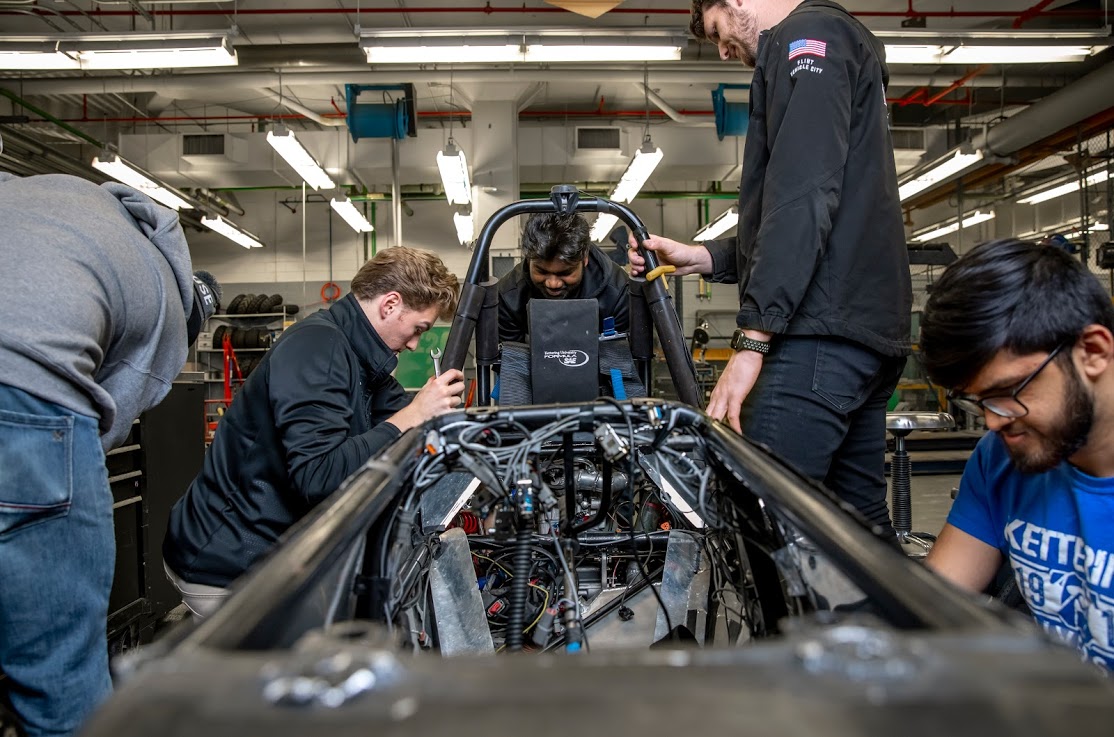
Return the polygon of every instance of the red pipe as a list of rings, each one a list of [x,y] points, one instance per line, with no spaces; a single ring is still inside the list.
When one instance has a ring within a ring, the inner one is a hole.
[[[1043,9],[1054,2],[1054,0],[1042,0],[1023,12],[1012,24],[1012,28],[1019,29],[1026,23],[1041,13]]]
[[[125,123],[152,123],[189,121],[194,122],[217,121],[234,121],[239,120],[250,121],[300,119],[306,119],[306,116],[299,114],[283,114],[279,115],[265,114],[253,115],[199,116],[132,117],[104,118],[100,117],[92,118],[85,117],[77,119],[62,119],[62,122],[81,122],[96,123],[100,122]],[[326,114],[321,117],[330,118],[346,117],[344,115]],[[44,119],[33,122],[50,122]]]
[[[966,106],[972,104],[973,101],[969,95],[963,99],[951,100],[939,100],[934,103],[934,105],[961,105]],[[1032,101],[1007,101],[1006,104],[1013,106],[1028,106],[1032,104]],[[888,100],[888,102],[896,102],[893,100]]]
[[[989,65],[980,65],[967,74],[958,79],[942,91],[931,97],[921,104],[927,107],[932,105],[940,101],[944,97],[967,84],[970,80],[977,76],[987,69]],[[966,97],[970,97],[969,91]]]
[[[920,87],[913,90],[901,98],[894,100],[895,104],[903,107],[912,104],[921,98],[928,91],[928,87]]]
[[[62,119],[62,122],[73,123],[87,122],[106,123],[171,123],[184,121],[200,123],[214,121],[252,121],[306,119],[306,116],[299,114],[259,114],[254,115],[138,117],[96,118],[78,118]],[[560,111],[536,111],[526,110],[520,113],[520,117],[537,118],[586,117],[622,117],[643,118],[648,114],[643,110],[626,110],[602,111],[598,110]],[[452,117],[467,119],[471,117],[471,112],[429,112],[418,112],[418,117],[432,119],[442,119]],[[972,102],[969,96],[965,99],[953,100],[938,100],[933,104],[942,105],[968,105]],[[677,111],[684,115],[695,116],[711,116],[715,113],[710,110],[682,110]],[[1030,101],[1007,101],[1006,105],[1017,106],[1031,105]],[[327,118],[342,118],[344,114],[327,113],[320,116]],[[887,98],[888,104],[900,104],[903,98]],[[665,117],[664,113],[660,111],[649,111],[652,117]],[[49,122],[44,120],[34,120],[31,122]]]
[[[218,9],[172,9],[162,10],[150,9],[145,12],[152,16],[172,16],[289,15],[322,15],[343,14],[347,15],[437,13],[476,13],[488,15],[499,13],[532,14],[567,13],[572,11],[554,7],[493,7],[489,5],[483,6],[461,7],[416,7],[360,8],[358,12],[355,8],[308,8],[240,9],[234,13]],[[1037,10],[1033,7],[1022,11],[915,11],[911,7],[905,11],[863,11],[852,13],[858,17],[894,17],[898,18],[917,17],[944,18],[1012,18],[1027,21],[1040,16],[1083,18],[1102,18],[1102,10]],[[130,18],[141,14],[134,10],[98,10],[64,10],[48,13],[35,9],[37,15],[50,15],[100,17],[121,16]],[[619,7],[608,12],[618,14],[653,15],[690,15],[689,9],[669,8],[625,8]],[[14,15],[14,12],[0,11],[0,15]],[[1039,6],[1049,4],[1043,1]]]
[[[915,11],[911,13],[907,11],[863,11],[851,13],[857,17],[893,17],[964,18],[1018,18],[1024,11],[953,11]],[[1101,10],[1054,10],[1036,13],[1031,17],[1046,16],[1084,18],[1099,18],[1104,16]]]
[[[251,121],[298,119],[306,119],[306,116],[299,114],[285,114],[279,115],[259,114],[254,115],[137,117],[95,118],[63,119],[63,122],[147,123],[155,123],[189,121],[195,122],[244,120]],[[588,116],[603,117],[627,117],[644,118],[648,113],[644,110],[605,110],[600,108],[593,110],[561,111],[536,111],[526,110],[519,114],[523,117],[584,117]],[[441,112],[429,111],[417,113],[420,118],[439,119],[447,118],[470,119],[472,114],[466,111],[458,112]],[[683,115],[710,116],[715,114],[710,110],[679,110]],[[326,113],[320,117],[337,119],[345,117],[344,113]],[[655,117],[664,117],[665,113],[658,111],[650,111],[649,115]]]

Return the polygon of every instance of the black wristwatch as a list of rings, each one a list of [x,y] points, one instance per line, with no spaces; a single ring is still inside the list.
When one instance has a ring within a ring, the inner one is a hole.
[[[748,337],[744,334],[743,329],[737,329],[734,333],[730,343],[730,347],[737,352],[744,350],[754,351],[764,355],[769,354],[770,348],[770,342],[757,340]]]

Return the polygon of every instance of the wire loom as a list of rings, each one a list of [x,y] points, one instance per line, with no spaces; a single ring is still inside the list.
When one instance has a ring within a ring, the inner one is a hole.
[[[563,648],[570,653],[589,648],[589,630],[618,609],[633,617],[626,605],[648,586],[655,600],[669,640],[692,639],[691,622],[674,622],[660,591],[671,529],[697,536],[710,579],[702,638],[717,626],[730,642],[766,635],[770,616],[809,608],[807,604],[787,598],[781,607],[764,612],[753,576],[749,576],[749,554],[769,555],[782,544],[779,526],[736,505],[713,472],[700,434],[678,423],[677,415],[611,401],[622,419],[621,430],[584,414],[559,419],[532,429],[510,417],[484,422],[468,419],[452,422],[430,434],[411,474],[413,488],[395,515],[380,558],[380,574],[393,585],[384,614],[389,624],[409,630],[415,651],[436,648],[436,619],[431,618],[429,572],[441,530],[422,533],[421,497],[451,472],[465,472],[480,480],[479,488],[453,516],[450,525],[467,533],[488,626],[496,652]],[[651,461],[668,468],[674,483],[683,486],[706,526],[702,529],[687,519],[644,466]],[[605,447],[587,432],[609,427],[622,441]],[[626,489],[606,489],[614,478],[625,479]],[[612,592],[606,605],[595,607],[595,600],[605,591]],[[576,528],[600,520],[585,532]]]

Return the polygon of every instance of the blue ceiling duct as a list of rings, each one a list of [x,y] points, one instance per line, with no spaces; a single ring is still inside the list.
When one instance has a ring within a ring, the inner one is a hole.
[[[414,89],[412,84],[390,85],[366,85],[346,84],[347,123],[353,142],[365,138],[392,138],[399,139],[416,136],[416,118]],[[364,92],[379,92],[379,95],[368,95],[365,100],[372,97],[378,98],[376,102],[358,102],[357,98]]]
[[[720,141],[726,136],[741,136],[746,134],[749,123],[749,105],[745,102],[736,102],[728,101],[725,90],[738,89],[749,90],[749,85],[737,84],[720,84],[712,93],[713,107],[717,137]]]

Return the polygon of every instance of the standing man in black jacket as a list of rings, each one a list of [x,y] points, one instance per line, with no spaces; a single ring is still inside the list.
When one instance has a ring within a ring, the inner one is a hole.
[[[533,298],[554,299],[597,299],[599,306],[600,331],[603,332],[603,320],[608,317],[615,317],[615,329],[621,332],[629,328],[628,279],[626,272],[597,247],[591,245],[587,221],[579,214],[538,213],[528,219],[521,242],[523,261],[500,279],[497,286],[499,295],[499,332],[501,341],[524,342],[529,331],[527,323],[527,303]]]
[[[740,195],[738,236],[696,247],[652,235],[645,245],[681,273],[701,273],[713,281],[739,284],[740,303],[732,355],[712,394],[707,413],[773,450],[797,469],[832,489],[874,524],[891,533],[884,477],[885,409],[909,354],[911,287],[885,96],[888,78],[883,45],[841,6],[827,0],[693,0],[692,33],[717,45],[723,60],[737,59],[754,68]],[[645,261],[632,249],[632,273],[640,273]]]
[[[447,319],[455,312],[459,282],[434,253],[397,246],[383,251],[365,264],[351,281],[351,294],[286,330],[249,378],[222,419],[198,476],[173,509],[163,551],[168,575],[182,593],[184,602],[200,617],[211,613],[225,596],[225,588],[273,547],[281,535],[371,458],[406,431],[455,407],[464,388],[462,372],[453,369],[431,379],[411,401],[392,374],[400,351],[416,349],[420,337],[438,318]]]

